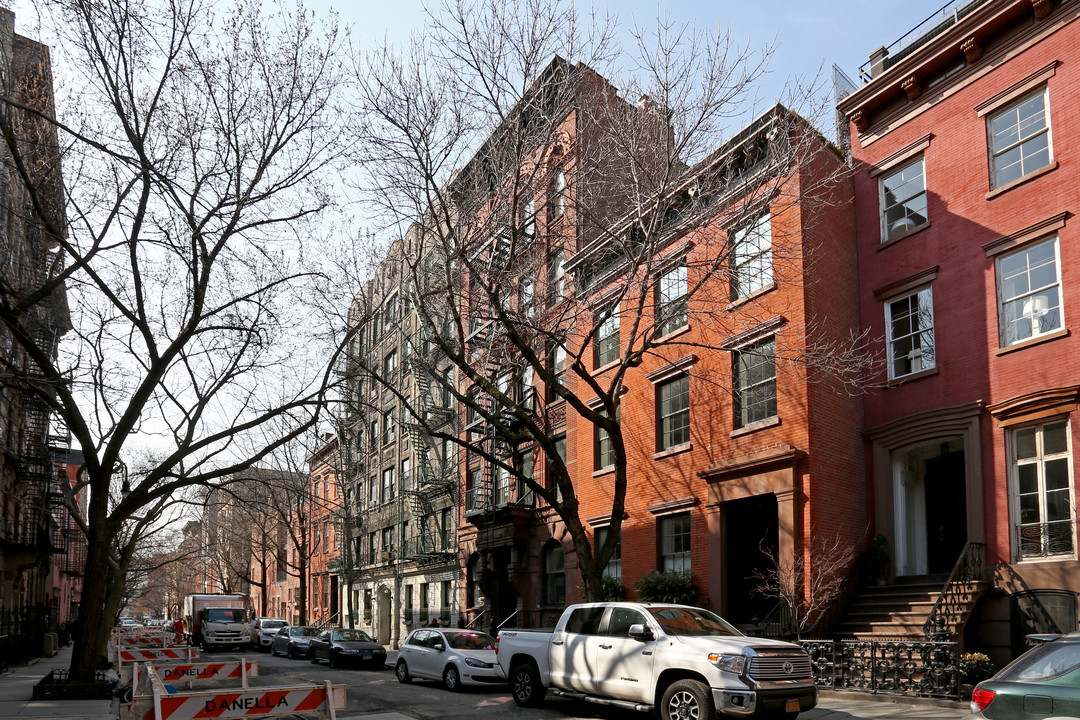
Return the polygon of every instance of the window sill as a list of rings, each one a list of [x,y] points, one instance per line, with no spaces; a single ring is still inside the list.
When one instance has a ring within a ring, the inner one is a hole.
[[[887,388],[897,387],[912,381],[939,374],[939,365],[934,367],[912,373],[907,374],[903,376],[891,379],[886,384]]]
[[[878,251],[893,246],[901,241],[919,233],[931,227],[932,223],[929,221],[906,231],[897,236],[881,242],[877,248]]]
[[[655,341],[655,343],[659,344],[667,342],[677,337],[690,331],[691,327],[688,323],[662,336],[658,337]]]
[[[615,474],[615,466],[609,466],[593,471],[592,476],[594,478],[602,477],[608,475]]]
[[[653,459],[656,460],[666,458],[686,452],[692,449],[692,442],[688,442],[659,451],[653,454]]]
[[[725,308],[729,311],[733,310],[766,294],[777,288],[776,282],[773,282],[749,294],[736,299],[729,303]]]
[[[1077,556],[1074,552],[1069,554],[1065,554],[1049,556],[1040,556],[1018,557],[1013,563],[1028,565],[1026,564],[1046,563],[1073,562],[1077,560]]]
[[[620,363],[620,358],[615,360],[598,367],[594,368],[592,372],[594,375],[603,373],[613,368],[618,366]]]
[[[1070,332],[1068,328],[1064,328],[1059,330],[1022,341],[996,350],[995,355],[1000,356],[1046,342],[1069,336]]]
[[[729,438],[734,438],[772,427],[778,426],[782,423],[778,416],[774,417],[752,423],[729,433]]]
[[[1050,172],[1058,168],[1058,161],[1052,161],[1050,164],[1029,173],[1000,187],[993,189],[986,194],[985,198],[989,200],[1016,187]]]

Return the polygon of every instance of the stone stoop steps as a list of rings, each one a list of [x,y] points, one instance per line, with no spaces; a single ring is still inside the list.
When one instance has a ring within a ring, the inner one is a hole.
[[[944,585],[944,580],[920,582],[904,582],[885,585],[869,586],[863,589],[851,604],[846,614],[834,631],[837,637],[865,640],[925,640],[923,627]],[[960,630],[973,610],[978,597],[989,587],[988,582],[968,583],[967,594],[969,599],[961,615]]]

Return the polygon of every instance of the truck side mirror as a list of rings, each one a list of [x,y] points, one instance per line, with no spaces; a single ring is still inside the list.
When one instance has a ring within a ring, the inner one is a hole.
[[[630,625],[628,632],[629,637],[641,641],[645,641],[654,639],[654,636],[651,630],[645,624],[640,623]]]

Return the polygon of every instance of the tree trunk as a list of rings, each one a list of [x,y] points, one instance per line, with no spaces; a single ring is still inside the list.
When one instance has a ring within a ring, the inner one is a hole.
[[[109,576],[108,563],[109,541],[100,530],[92,525],[88,541],[86,562],[83,581],[82,598],[74,635],[72,657],[69,668],[71,682],[91,683],[100,657],[100,650],[107,643],[112,623],[105,615],[105,601]]]

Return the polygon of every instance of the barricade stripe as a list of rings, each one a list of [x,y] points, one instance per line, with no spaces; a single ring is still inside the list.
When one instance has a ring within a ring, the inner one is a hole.
[[[173,713],[184,705],[187,698],[176,696],[165,696],[161,698],[161,720],[168,720]],[[151,705],[151,714],[154,711]]]
[[[311,691],[303,701],[292,710],[295,712],[301,712],[318,708],[326,699],[326,692],[325,688],[318,688]]]

